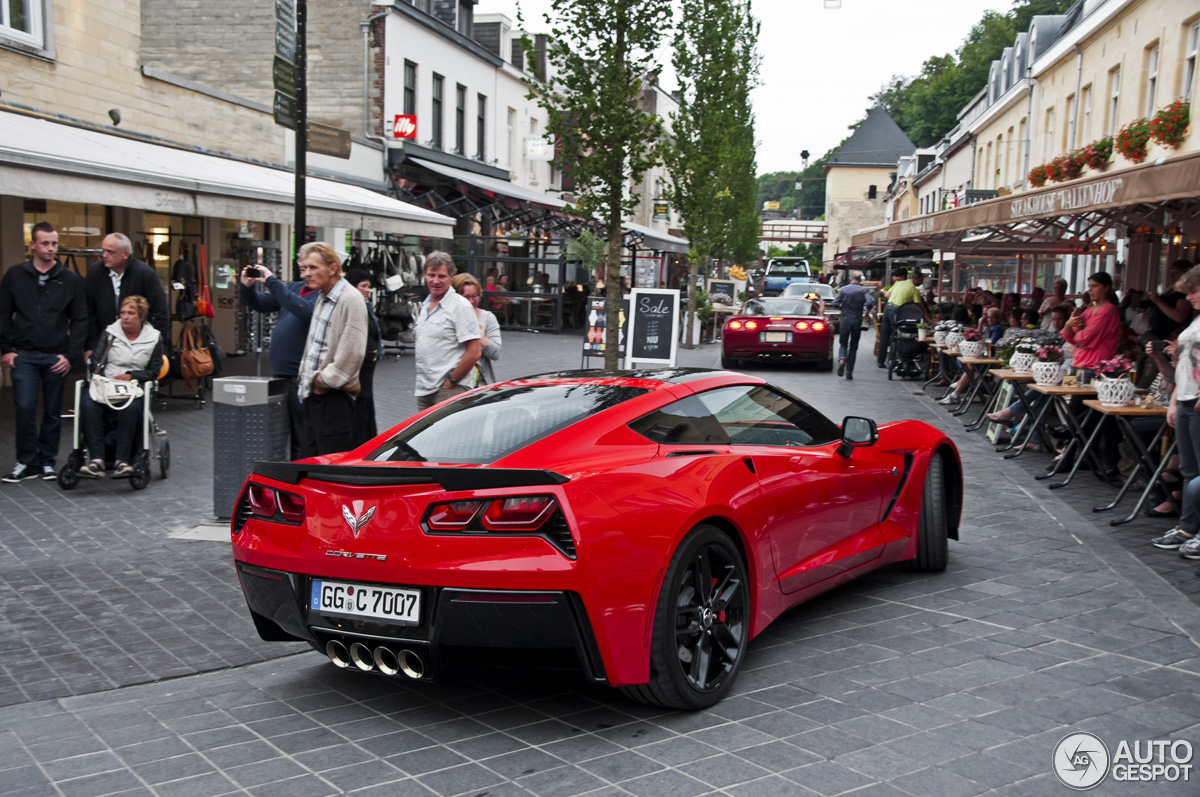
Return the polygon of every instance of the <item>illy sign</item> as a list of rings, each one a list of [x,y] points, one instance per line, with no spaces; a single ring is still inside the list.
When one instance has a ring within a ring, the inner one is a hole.
[[[393,137],[401,139],[415,139],[417,130],[416,115],[396,115],[393,127]]]

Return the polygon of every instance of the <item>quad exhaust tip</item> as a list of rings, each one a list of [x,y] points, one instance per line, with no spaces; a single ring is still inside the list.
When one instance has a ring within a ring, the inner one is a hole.
[[[325,649],[326,655],[334,665],[340,669],[355,668],[363,672],[370,672],[376,670],[385,675],[390,676],[402,675],[415,680],[424,678],[427,670],[426,663],[420,654],[413,650],[405,648],[396,650],[383,646],[377,647],[373,650],[361,642],[353,642],[348,649],[342,641],[335,639],[327,643]]]

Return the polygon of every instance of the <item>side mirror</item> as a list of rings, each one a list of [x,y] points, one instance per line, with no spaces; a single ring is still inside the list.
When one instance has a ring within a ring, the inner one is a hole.
[[[848,416],[842,421],[843,435],[837,453],[844,457],[849,457],[854,448],[874,445],[878,438],[877,424],[872,420],[864,417]]]

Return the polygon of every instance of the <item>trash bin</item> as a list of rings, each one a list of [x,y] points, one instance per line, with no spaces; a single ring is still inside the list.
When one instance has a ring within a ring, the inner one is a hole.
[[[213,380],[214,423],[213,434],[213,485],[214,515],[218,518],[231,518],[237,497],[255,461],[287,461],[289,457],[289,431],[287,402],[288,384],[286,379],[279,378],[246,376],[217,378]]]

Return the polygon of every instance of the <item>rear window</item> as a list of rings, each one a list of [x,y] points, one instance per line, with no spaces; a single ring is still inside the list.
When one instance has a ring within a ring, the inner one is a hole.
[[[785,277],[804,276],[809,276],[811,272],[808,262],[771,262],[768,266],[767,274],[770,276]]]
[[[527,385],[493,389],[474,394],[441,408],[404,429],[365,458],[369,461],[404,461],[481,464],[493,462],[560,429],[647,392],[644,388],[591,383]]]
[[[813,302],[805,299],[786,297],[765,297],[748,303],[743,310],[743,314],[748,315],[803,316],[813,316],[818,314]]]

